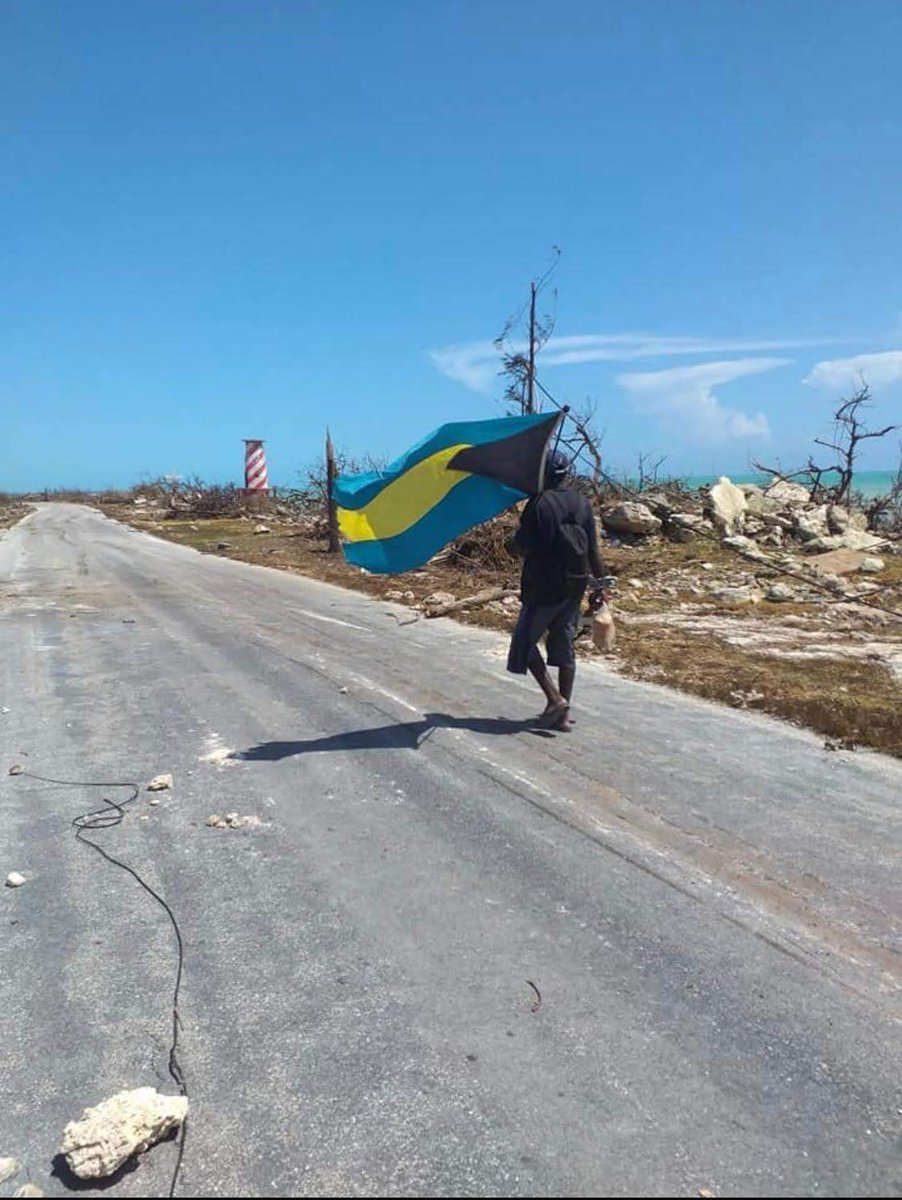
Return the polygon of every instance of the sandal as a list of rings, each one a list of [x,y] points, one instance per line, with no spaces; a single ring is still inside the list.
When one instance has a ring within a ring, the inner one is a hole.
[[[564,718],[568,716],[570,706],[568,702],[564,702],[547,709],[540,714],[537,720],[537,728],[551,730]]]

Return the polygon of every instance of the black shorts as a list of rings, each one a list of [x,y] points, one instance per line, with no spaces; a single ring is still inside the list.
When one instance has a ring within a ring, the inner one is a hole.
[[[581,597],[553,603],[524,602],[511,640],[507,668],[510,673],[525,674],[532,656],[540,640],[547,634],[547,664],[556,668],[575,666],[574,640],[578,631],[581,614]]]

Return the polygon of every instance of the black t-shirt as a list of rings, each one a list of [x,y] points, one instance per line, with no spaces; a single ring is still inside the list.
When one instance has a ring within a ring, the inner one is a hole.
[[[521,600],[542,603],[561,603],[568,595],[564,582],[558,551],[560,526],[565,522],[571,522],[581,526],[587,533],[589,569],[594,576],[601,577],[604,573],[598,551],[596,526],[591,506],[586,496],[571,489],[560,488],[543,492],[531,499],[522,513],[516,543],[525,556],[521,578]]]

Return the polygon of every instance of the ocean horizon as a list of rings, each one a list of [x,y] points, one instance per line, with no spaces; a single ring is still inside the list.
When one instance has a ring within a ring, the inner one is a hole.
[[[896,472],[888,469],[855,472],[853,483],[853,493],[861,493],[866,500],[889,492],[896,478]],[[765,487],[770,481],[772,476],[758,472],[747,472],[731,474],[727,472],[726,476],[735,484],[755,484]],[[707,486],[717,481],[721,475],[676,475],[686,486],[693,490]]]

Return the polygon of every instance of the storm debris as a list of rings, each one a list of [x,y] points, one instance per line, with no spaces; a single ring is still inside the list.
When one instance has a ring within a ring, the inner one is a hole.
[[[264,823],[258,815],[239,815],[236,811],[224,815],[216,814],[211,814],[206,823],[208,827],[237,829],[246,828],[260,828]]]

